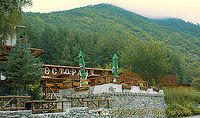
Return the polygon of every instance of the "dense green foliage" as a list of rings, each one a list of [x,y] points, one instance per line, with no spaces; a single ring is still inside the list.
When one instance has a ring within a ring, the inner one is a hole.
[[[145,80],[148,80],[155,85],[159,85],[160,83],[160,79],[167,75],[168,75],[171,70],[171,63],[169,62],[169,58],[167,54],[167,47],[159,42],[153,41],[141,41],[135,40],[137,41],[130,41],[126,47],[121,53],[121,62],[123,62],[126,67],[126,68],[130,68],[130,70],[139,74],[145,78]]]
[[[192,87],[193,87],[199,91],[200,91],[200,78],[195,78],[192,82]]]
[[[32,86],[39,85],[42,68],[41,70],[41,62],[39,62],[39,59],[35,58],[34,57],[30,52],[29,47],[27,44],[22,44],[18,42],[16,46],[12,50],[11,49],[12,53],[10,53],[7,59],[9,59],[8,60],[4,67],[5,67],[4,70],[5,70],[3,74],[7,77],[6,81],[10,81],[12,82],[11,84],[7,84],[4,89],[5,90],[7,91],[7,94],[17,95],[21,95],[30,93],[30,91],[28,91],[29,86]]]
[[[189,116],[195,114],[200,114],[200,109],[196,106],[200,104],[200,97],[194,90],[190,90],[185,88],[166,88],[164,89],[165,95],[165,101],[167,105],[167,115],[170,117],[176,117]]]
[[[22,7],[29,5],[31,5],[31,0],[1,0],[0,3],[0,35],[1,33],[0,38],[0,49],[3,43],[4,45],[6,38],[7,40],[8,34],[12,35],[11,34],[13,31],[16,25],[17,25],[22,22]]]
[[[196,30],[190,30],[188,26],[199,30],[199,25],[188,24],[182,21],[175,26],[176,27],[183,26],[188,28],[176,28],[178,30],[171,30],[175,29],[173,25],[166,26],[158,21],[149,19],[128,11],[122,9],[118,7],[106,4],[101,4],[99,5],[89,6],[81,8],[72,9],[72,10],[47,13],[25,13],[24,18],[24,25],[26,25],[28,30],[27,32],[29,41],[32,47],[44,49],[47,52],[41,57],[44,63],[51,64],[78,66],[77,56],[79,51],[82,50],[86,57],[86,67],[104,67],[112,62],[112,55],[116,53],[118,56],[120,51],[124,50],[125,44],[130,40],[135,40],[135,39],[147,41],[156,41],[161,42],[167,46],[170,51],[168,51],[173,66],[170,74],[178,75],[181,83],[191,83],[192,79],[199,76],[199,64],[200,66],[199,58],[200,54],[199,47],[199,36]],[[119,67],[123,68],[123,65],[119,63]]]

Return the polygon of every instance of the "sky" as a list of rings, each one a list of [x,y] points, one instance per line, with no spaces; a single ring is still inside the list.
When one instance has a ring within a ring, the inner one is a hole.
[[[27,12],[31,11],[32,12],[37,12],[46,13],[54,11],[68,10],[70,9],[77,8],[89,5],[94,5],[102,3],[106,3],[111,4],[136,13],[149,18],[166,18],[171,17],[176,18],[180,18],[186,21],[189,21],[193,23],[199,23],[200,25],[200,0],[32,0],[32,5],[33,6],[24,8],[23,11]]]

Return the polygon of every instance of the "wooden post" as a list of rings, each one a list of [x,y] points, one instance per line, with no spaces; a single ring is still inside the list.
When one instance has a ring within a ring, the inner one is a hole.
[[[45,99],[47,99],[47,80],[45,80]]]
[[[107,99],[107,104],[109,109],[110,108],[109,101],[109,99]]]
[[[48,109],[50,109],[50,102],[48,102]]]
[[[4,108],[3,107],[3,96],[2,99],[2,112]]]
[[[91,79],[91,86],[95,86],[95,79]]]
[[[62,101],[62,113],[64,110],[64,105]]]
[[[84,107],[84,98],[82,98],[82,107]]]
[[[26,108],[26,98],[24,98],[24,111]]]
[[[18,103],[17,98],[16,96],[15,99],[15,104],[17,109],[18,104],[16,103]],[[14,99],[13,98],[13,100],[14,100]]]
[[[101,111],[98,111],[99,115],[99,118],[101,118]]]
[[[74,107],[73,102],[73,100],[71,100],[71,108],[73,108]]]
[[[73,80],[72,83],[72,90],[74,88],[73,84]]]
[[[100,100],[98,100],[98,108],[100,105]]]
[[[35,103],[31,103],[31,109],[33,113],[33,104]]]
[[[87,106],[89,109],[89,101],[87,101]]]
[[[58,88],[58,84],[55,84],[55,93],[58,93],[58,89],[56,88]],[[53,98],[52,97],[52,99],[53,99]]]

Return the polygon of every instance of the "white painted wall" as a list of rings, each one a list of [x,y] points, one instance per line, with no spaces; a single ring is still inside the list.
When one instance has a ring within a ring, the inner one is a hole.
[[[14,31],[12,36],[9,35],[7,42],[6,40],[6,45],[12,45],[12,46],[16,45],[17,40],[16,42],[17,38],[16,33],[16,30]]]

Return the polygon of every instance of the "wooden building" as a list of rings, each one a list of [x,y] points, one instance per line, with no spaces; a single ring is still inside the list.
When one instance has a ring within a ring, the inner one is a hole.
[[[8,53],[10,53],[12,48],[14,48],[14,47],[19,40],[20,42],[24,43],[26,39],[25,36],[26,38],[26,28],[27,27],[18,25],[13,32],[12,36],[8,36],[8,40],[7,38],[6,43],[2,49],[0,49],[0,63],[4,63],[6,62],[6,58],[8,55]],[[45,51],[41,49],[31,48],[28,49],[30,50],[33,55],[34,53],[34,57],[38,57],[44,53]]]
[[[87,80],[81,80],[80,77],[81,73],[80,71],[80,67],[67,66],[51,65],[47,65],[45,64],[41,66],[44,68],[44,75],[42,76],[41,77],[43,83],[45,87],[45,93],[53,93],[51,92],[58,93],[59,91],[59,90],[76,88],[80,88],[80,81],[87,81],[89,85],[89,86],[93,86],[97,84],[100,84],[112,81],[111,79],[113,79],[112,72],[112,70],[110,69],[89,68],[86,68],[86,70]]]

